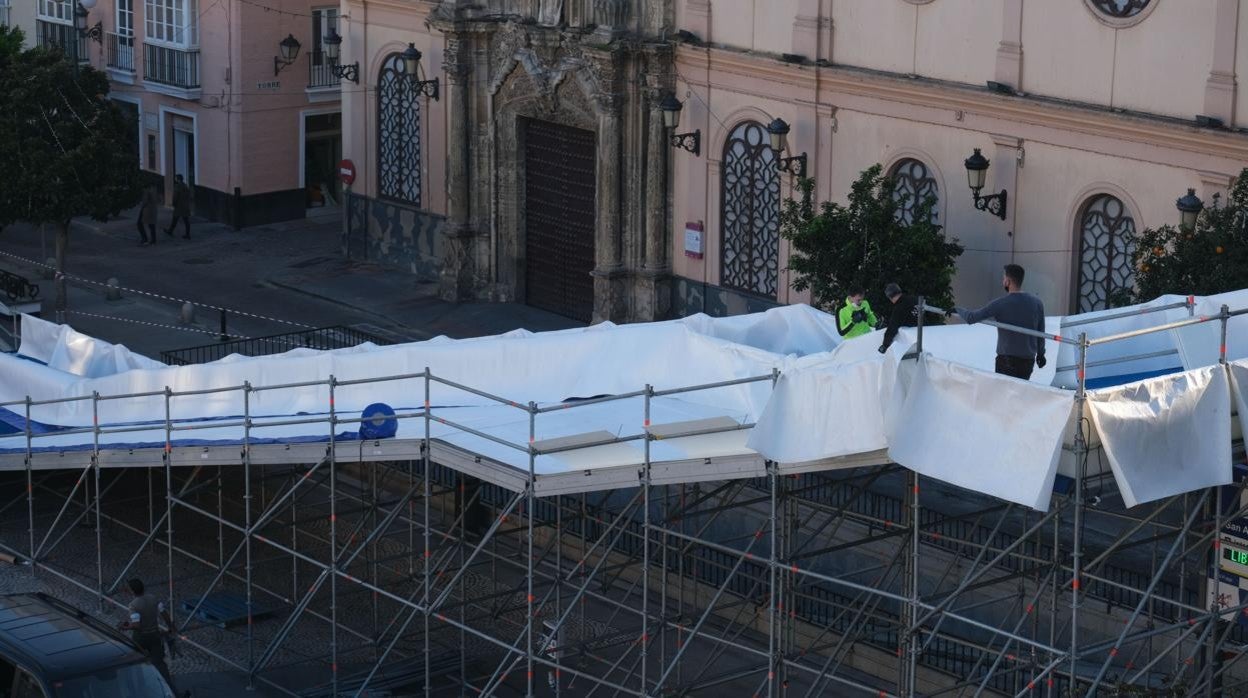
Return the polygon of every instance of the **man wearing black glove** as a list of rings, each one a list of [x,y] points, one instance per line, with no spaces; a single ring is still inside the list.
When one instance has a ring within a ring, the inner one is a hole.
[[[845,305],[839,310],[837,317],[837,328],[840,335],[846,339],[857,337],[872,332],[877,319],[868,301],[864,299],[865,289],[854,289],[846,299]]]
[[[902,293],[900,286],[895,283],[888,283],[883,291],[893,306],[889,316],[883,341],[878,350],[881,354],[886,353],[898,334],[900,328],[904,326],[912,327],[917,325],[917,300],[914,296]]]
[[[1021,291],[1025,271],[1020,265],[1008,264],[1005,268],[1002,283],[1007,293],[977,311],[956,307],[953,311],[969,324],[988,319],[995,319],[1002,323],[1041,332],[1045,332],[1045,320],[1043,303],[1037,296]],[[1031,377],[1033,364],[1043,369],[1047,362],[1045,355],[1045,339],[998,327],[995,368],[997,373],[1027,380]]]

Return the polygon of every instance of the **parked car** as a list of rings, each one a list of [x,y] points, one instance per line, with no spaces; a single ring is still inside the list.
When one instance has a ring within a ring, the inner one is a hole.
[[[0,596],[0,698],[175,698],[172,690],[141,649],[123,634],[71,605],[42,593]]]

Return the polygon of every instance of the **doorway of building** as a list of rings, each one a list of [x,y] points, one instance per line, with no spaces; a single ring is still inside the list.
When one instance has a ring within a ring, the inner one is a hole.
[[[595,265],[596,181],[596,133],[545,121],[529,120],[524,123],[525,149],[525,294],[529,305],[585,322],[593,320],[594,286],[591,273]]]
[[[192,188],[195,184],[195,140],[193,132],[189,130],[183,130],[175,126],[173,133],[174,174],[183,176],[185,182]]]
[[[333,113],[304,115],[304,169],[303,176],[307,208],[337,207],[341,200],[341,186],[337,174],[337,165],[342,158],[341,135],[341,113]]]

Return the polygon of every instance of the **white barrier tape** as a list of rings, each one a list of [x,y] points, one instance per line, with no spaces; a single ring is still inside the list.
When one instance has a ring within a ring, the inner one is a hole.
[[[208,304],[127,287],[117,286],[119,290],[177,303],[188,303],[197,307],[225,312],[234,315],[253,318],[308,329],[318,329],[314,326],[306,324]],[[8,252],[0,251],[0,255],[28,264],[47,269],[54,270],[53,266],[13,254]],[[57,277],[105,288],[111,288],[108,284],[68,274],[58,272]]]

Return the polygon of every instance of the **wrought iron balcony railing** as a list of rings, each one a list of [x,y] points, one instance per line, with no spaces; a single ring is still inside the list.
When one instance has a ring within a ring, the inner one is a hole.
[[[133,35],[106,32],[105,36],[106,58],[106,64],[109,68],[133,73],[135,69],[134,54],[134,39]]]
[[[76,56],[80,62],[84,62],[88,59],[88,55],[85,38],[79,36],[72,25],[38,19],[36,23],[36,42],[38,46],[46,48],[58,48],[72,59]]]
[[[144,43],[144,81],[188,90],[200,88],[200,49],[176,48],[149,43]]]
[[[337,87],[341,84],[339,78],[335,76],[332,63],[323,51],[315,50],[308,53],[309,73],[308,88],[322,88]]]

